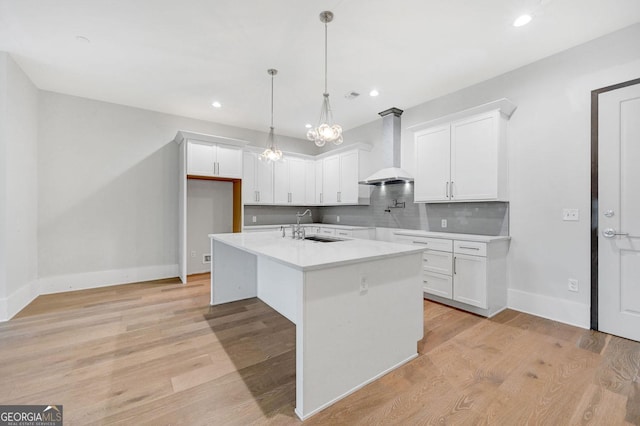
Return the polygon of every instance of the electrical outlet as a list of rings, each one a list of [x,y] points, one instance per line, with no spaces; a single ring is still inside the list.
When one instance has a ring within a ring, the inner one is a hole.
[[[563,221],[579,221],[579,209],[572,209],[567,208],[563,209]]]
[[[360,284],[360,294],[363,295],[367,293],[368,291],[368,284],[367,277],[361,277]]]
[[[447,219],[442,219],[441,222],[441,227],[443,228],[447,228]]]
[[[211,254],[203,254],[203,264],[211,263]]]
[[[194,250],[192,251],[191,252],[191,257],[194,258],[195,258],[197,254],[195,250]]]
[[[340,217],[338,214],[336,221],[337,219],[337,223],[341,222],[340,221]]]
[[[256,216],[252,216],[252,223],[256,223],[257,222],[257,218]]]
[[[573,292],[577,292],[579,291],[578,280],[576,279],[568,279],[568,290]]]

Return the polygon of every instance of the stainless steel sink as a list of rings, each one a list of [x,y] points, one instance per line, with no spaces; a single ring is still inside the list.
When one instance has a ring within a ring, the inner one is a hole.
[[[311,236],[307,236],[303,239],[307,240],[326,243],[331,242],[345,241],[345,239],[332,237],[328,237],[315,235],[309,235]]]

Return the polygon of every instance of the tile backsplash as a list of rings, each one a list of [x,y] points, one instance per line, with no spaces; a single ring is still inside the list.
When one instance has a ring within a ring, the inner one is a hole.
[[[413,203],[413,184],[395,184],[391,185],[371,187],[370,206],[336,206],[312,207],[313,222],[360,226],[369,226],[425,230],[429,231],[489,235],[509,235],[509,202],[430,203]],[[245,206],[245,225],[260,225],[294,223],[296,211],[304,211],[305,207],[253,206]],[[395,208],[393,200],[397,200],[398,204],[405,203],[403,208]],[[447,223],[446,229],[441,226],[443,218]],[[257,217],[257,223],[252,223],[252,216]],[[304,222],[310,222],[306,216]]]

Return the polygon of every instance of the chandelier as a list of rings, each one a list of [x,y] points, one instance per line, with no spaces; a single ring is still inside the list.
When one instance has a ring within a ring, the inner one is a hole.
[[[279,72],[275,69],[268,69],[267,72],[271,77],[271,123],[269,132],[267,138],[267,147],[260,156],[260,160],[273,162],[278,161],[282,159],[283,155],[282,151],[277,148],[274,131],[273,118],[273,114],[274,106],[273,108],[274,88],[273,90],[274,76]]]
[[[325,85],[319,123],[317,127],[310,129],[307,133],[307,138],[320,147],[324,146],[327,141],[337,145],[343,143],[342,128],[339,124],[332,124],[333,118],[329,100],[329,95],[327,87],[327,24],[332,21],[334,16],[332,12],[328,11],[324,11],[320,13],[320,21],[325,24]]]

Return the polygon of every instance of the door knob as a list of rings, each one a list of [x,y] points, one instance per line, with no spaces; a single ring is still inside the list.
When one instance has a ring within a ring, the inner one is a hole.
[[[626,233],[616,233],[616,231],[615,230],[611,228],[606,228],[602,233],[605,238],[612,238],[616,236],[627,236],[630,234]]]

